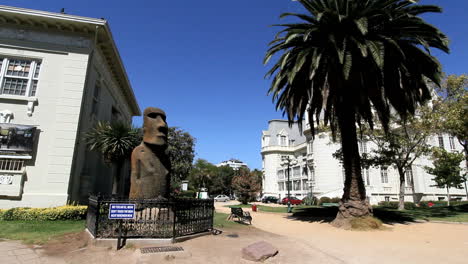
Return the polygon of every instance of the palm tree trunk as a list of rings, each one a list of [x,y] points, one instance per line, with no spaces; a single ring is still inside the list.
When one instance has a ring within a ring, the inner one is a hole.
[[[400,181],[399,197],[399,201],[398,210],[402,210],[406,209],[404,207],[405,189],[405,173],[403,169],[404,168],[398,168],[399,177]]]
[[[355,114],[355,113],[353,108],[344,106],[339,112],[338,120],[341,136],[341,140],[343,155],[343,165],[345,169],[345,180],[342,199],[340,202],[338,214],[332,224],[338,227],[349,227],[349,221],[354,218],[372,215],[372,209],[366,197],[366,192],[361,172],[360,155],[359,156]]]

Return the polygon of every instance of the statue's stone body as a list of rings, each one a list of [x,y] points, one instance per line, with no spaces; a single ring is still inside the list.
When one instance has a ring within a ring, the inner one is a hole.
[[[137,199],[168,198],[170,179],[170,164],[165,151],[167,144],[168,127],[166,121],[166,115],[164,111],[158,108],[149,107],[144,110],[143,134],[143,142],[133,150],[131,160],[131,184],[129,197],[132,199]]]

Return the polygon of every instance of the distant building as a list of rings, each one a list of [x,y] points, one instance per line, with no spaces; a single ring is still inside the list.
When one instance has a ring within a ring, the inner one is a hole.
[[[243,167],[247,168],[247,164],[242,162],[242,161],[235,159],[229,159],[231,160],[224,161],[215,165],[218,167],[224,166],[228,166],[234,169],[234,170],[238,170],[242,167]]]
[[[89,151],[82,140],[84,133],[88,131],[100,120],[110,121],[119,120],[130,124],[133,117],[141,114],[107,21],[106,20],[4,6],[0,6],[0,21],[2,25],[0,31],[0,208],[21,207],[43,207],[63,205],[70,201],[86,202],[89,193],[111,194],[113,168],[104,164],[99,154]],[[121,172],[126,175],[130,168],[127,164]]]
[[[304,134],[300,135],[297,123],[290,128],[286,120],[270,120],[268,130],[262,131],[262,146],[261,151],[264,176],[263,187],[263,196],[273,195],[282,198],[287,196],[287,179],[288,173],[287,166],[281,161],[288,157],[297,164],[290,166],[290,194],[301,199],[311,194],[317,197],[341,197],[343,193],[344,181],[344,168],[340,162],[331,155],[341,147],[338,143],[333,143],[328,132],[320,132],[315,135],[315,139],[312,138],[310,127],[308,123],[304,122]],[[381,201],[398,201],[399,189],[399,177],[397,171],[391,167],[385,168],[371,168],[362,170],[367,196],[372,204],[376,204]],[[434,187],[433,176],[424,171],[424,166],[432,166],[432,162],[426,156],[416,160],[407,174],[405,190],[405,201],[413,201],[412,184],[414,185],[416,195],[422,200],[446,200],[446,189]],[[462,151],[462,147],[456,138],[445,135],[435,135],[429,140],[429,144],[443,148],[449,151]],[[466,193],[464,189],[450,189],[451,197],[455,199],[466,200]],[[360,153],[371,151],[375,146],[369,141],[363,141],[358,143]]]

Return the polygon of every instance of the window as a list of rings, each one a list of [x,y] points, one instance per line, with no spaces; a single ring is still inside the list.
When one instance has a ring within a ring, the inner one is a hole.
[[[411,167],[408,167],[405,172],[406,180],[405,178],[405,183],[407,187],[409,187],[413,185],[413,172]]]
[[[121,115],[118,109],[113,106],[111,109],[111,122],[118,122],[120,119]]]
[[[287,137],[282,135],[280,137],[280,145],[283,146],[287,146]]]
[[[284,170],[278,170],[277,175],[278,175],[278,179],[284,179]]]
[[[455,150],[455,145],[454,138],[455,137],[451,136],[449,138],[450,149],[453,150]]]
[[[39,76],[41,65],[41,61],[24,59],[2,58],[0,56],[0,94],[5,95],[12,95],[19,96],[32,97],[36,96]]]
[[[293,167],[293,172],[292,176],[295,178],[298,178],[300,175],[300,166],[295,166],[297,167]]]
[[[307,180],[305,179],[303,179],[302,182],[302,190],[308,190]]]
[[[294,189],[292,190],[296,191],[300,190],[300,180],[297,180],[293,181],[293,187]]]
[[[280,182],[278,183],[279,191],[284,191],[284,183],[283,182]]]
[[[365,141],[360,141],[359,143],[360,151],[361,155],[363,153],[367,153],[367,142]]]
[[[381,175],[381,179],[382,183],[388,183],[388,174],[387,167],[381,167],[380,173]]]
[[[365,183],[365,184],[369,186],[370,184],[370,180],[369,169],[363,169],[363,171],[362,171],[364,179],[363,179]]]
[[[304,166],[302,169],[302,176],[303,178],[307,178],[308,176],[308,171],[307,166]]]
[[[313,154],[313,140],[310,140],[308,143],[308,154]]]
[[[438,135],[438,140],[439,146],[440,148],[444,148],[444,144],[443,137],[442,135]]]
[[[341,166],[342,172],[341,170],[343,181],[344,182],[345,182],[346,178],[345,168],[343,164],[341,162]]]
[[[389,202],[390,201],[390,197],[389,196],[385,196],[385,202]]]
[[[98,112],[98,107],[101,87],[100,82],[100,76],[98,73],[98,78],[95,84],[94,90],[93,93],[92,103],[91,114],[97,116]]]

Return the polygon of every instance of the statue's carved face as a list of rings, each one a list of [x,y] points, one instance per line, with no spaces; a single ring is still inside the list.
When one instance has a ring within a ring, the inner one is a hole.
[[[144,110],[143,129],[143,141],[148,144],[163,146],[167,145],[168,126],[166,122],[166,115],[164,111],[158,108],[149,107]]]

